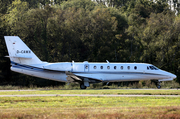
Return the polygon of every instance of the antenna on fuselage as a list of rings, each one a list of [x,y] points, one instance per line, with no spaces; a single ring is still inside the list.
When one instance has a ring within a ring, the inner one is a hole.
[[[108,62],[110,61],[106,60],[107,63],[110,63]]]

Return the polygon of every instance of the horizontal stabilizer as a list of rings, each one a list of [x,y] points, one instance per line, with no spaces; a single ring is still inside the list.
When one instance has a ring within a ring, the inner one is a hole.
[[[28,59],[32,59],[32,57],[31,56],[23,55],[19,55],[15,56],[6,56],[4,57],[13,58],[19,58]]]

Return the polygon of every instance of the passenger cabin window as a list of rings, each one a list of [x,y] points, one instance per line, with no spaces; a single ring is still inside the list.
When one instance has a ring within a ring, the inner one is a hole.
[[[114,69],[116,69],[116,66],[114,66]]]
[[[88,69],[88,66],[85,66],[86,69]]]
[[[128,66],[127,68],[129,71],[130,67],[130,66]]]
[[[94,66],[94,70],[95,69],[98,67]]]
[[[147,70],[149,70],[149,67],[147,65]]]
[[[110,66],[107,66],[107,69],[110,69]]]
[[[123,70],[123,66],[121,66],[121,70]]]
[[[137,68],[137,66],[134,66],[135,71]]]
[[[102,69],[103,69],[103,66],[99,67]]]

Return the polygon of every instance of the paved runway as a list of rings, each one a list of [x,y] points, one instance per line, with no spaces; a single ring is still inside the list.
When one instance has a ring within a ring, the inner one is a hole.
[[[55,96],[66,96],[70,97],[74,96],[89,97],[180,97],[180,95],[109,95],[95,94],[28,94],[26,95],[0,95],[0,97],[40,97]]]
[[[180,97],[180,95],[130,95],[132,94],[128,95],[121,95],[111,94],[113,95],[109,94],[26,94],[24,95],[15,94],[11,95],[0,95],[0,97],[40,97],[55,96],[66,96],[70,97],[75,96],[86,97],[90,96],[88,97]],[[0,90],[0,92],[7,92],[16,91],[14,92],[18,91],[16,92],[21,91],[41,91],[39,90]],[[167,90],[165,89],[120,89],[123,90]],[[178,90],[176,89],[166,89],[169,90]],[[106,90],[105,88],[104,90]]]

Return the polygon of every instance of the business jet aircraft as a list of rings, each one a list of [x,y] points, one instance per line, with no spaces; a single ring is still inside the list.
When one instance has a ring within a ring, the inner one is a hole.
[[[173,74],[159,69],[151,64],[143,63],[110,63],[108,60],[107,63],[90,63],[86,61],[85,61],[81,63],[77,63],[73,61],[71,62],[67,62],[49,63],[41,61],[27,46],[18,36],[4,36],[8,51],[9,55],[10,56],[5,56],[10,58],[11,62],[11,70],[20,73],[28,75],[47,79],[52,80],[63,82],[77,82],[81,85],[80,86],[81,89],[85,89],[90,86],[90,83],[109,82],[135,81],[144,80],[156,80],[157,82],[157,88],[161,88],[160,82],[165,81],[171,81],[177,77]]]

